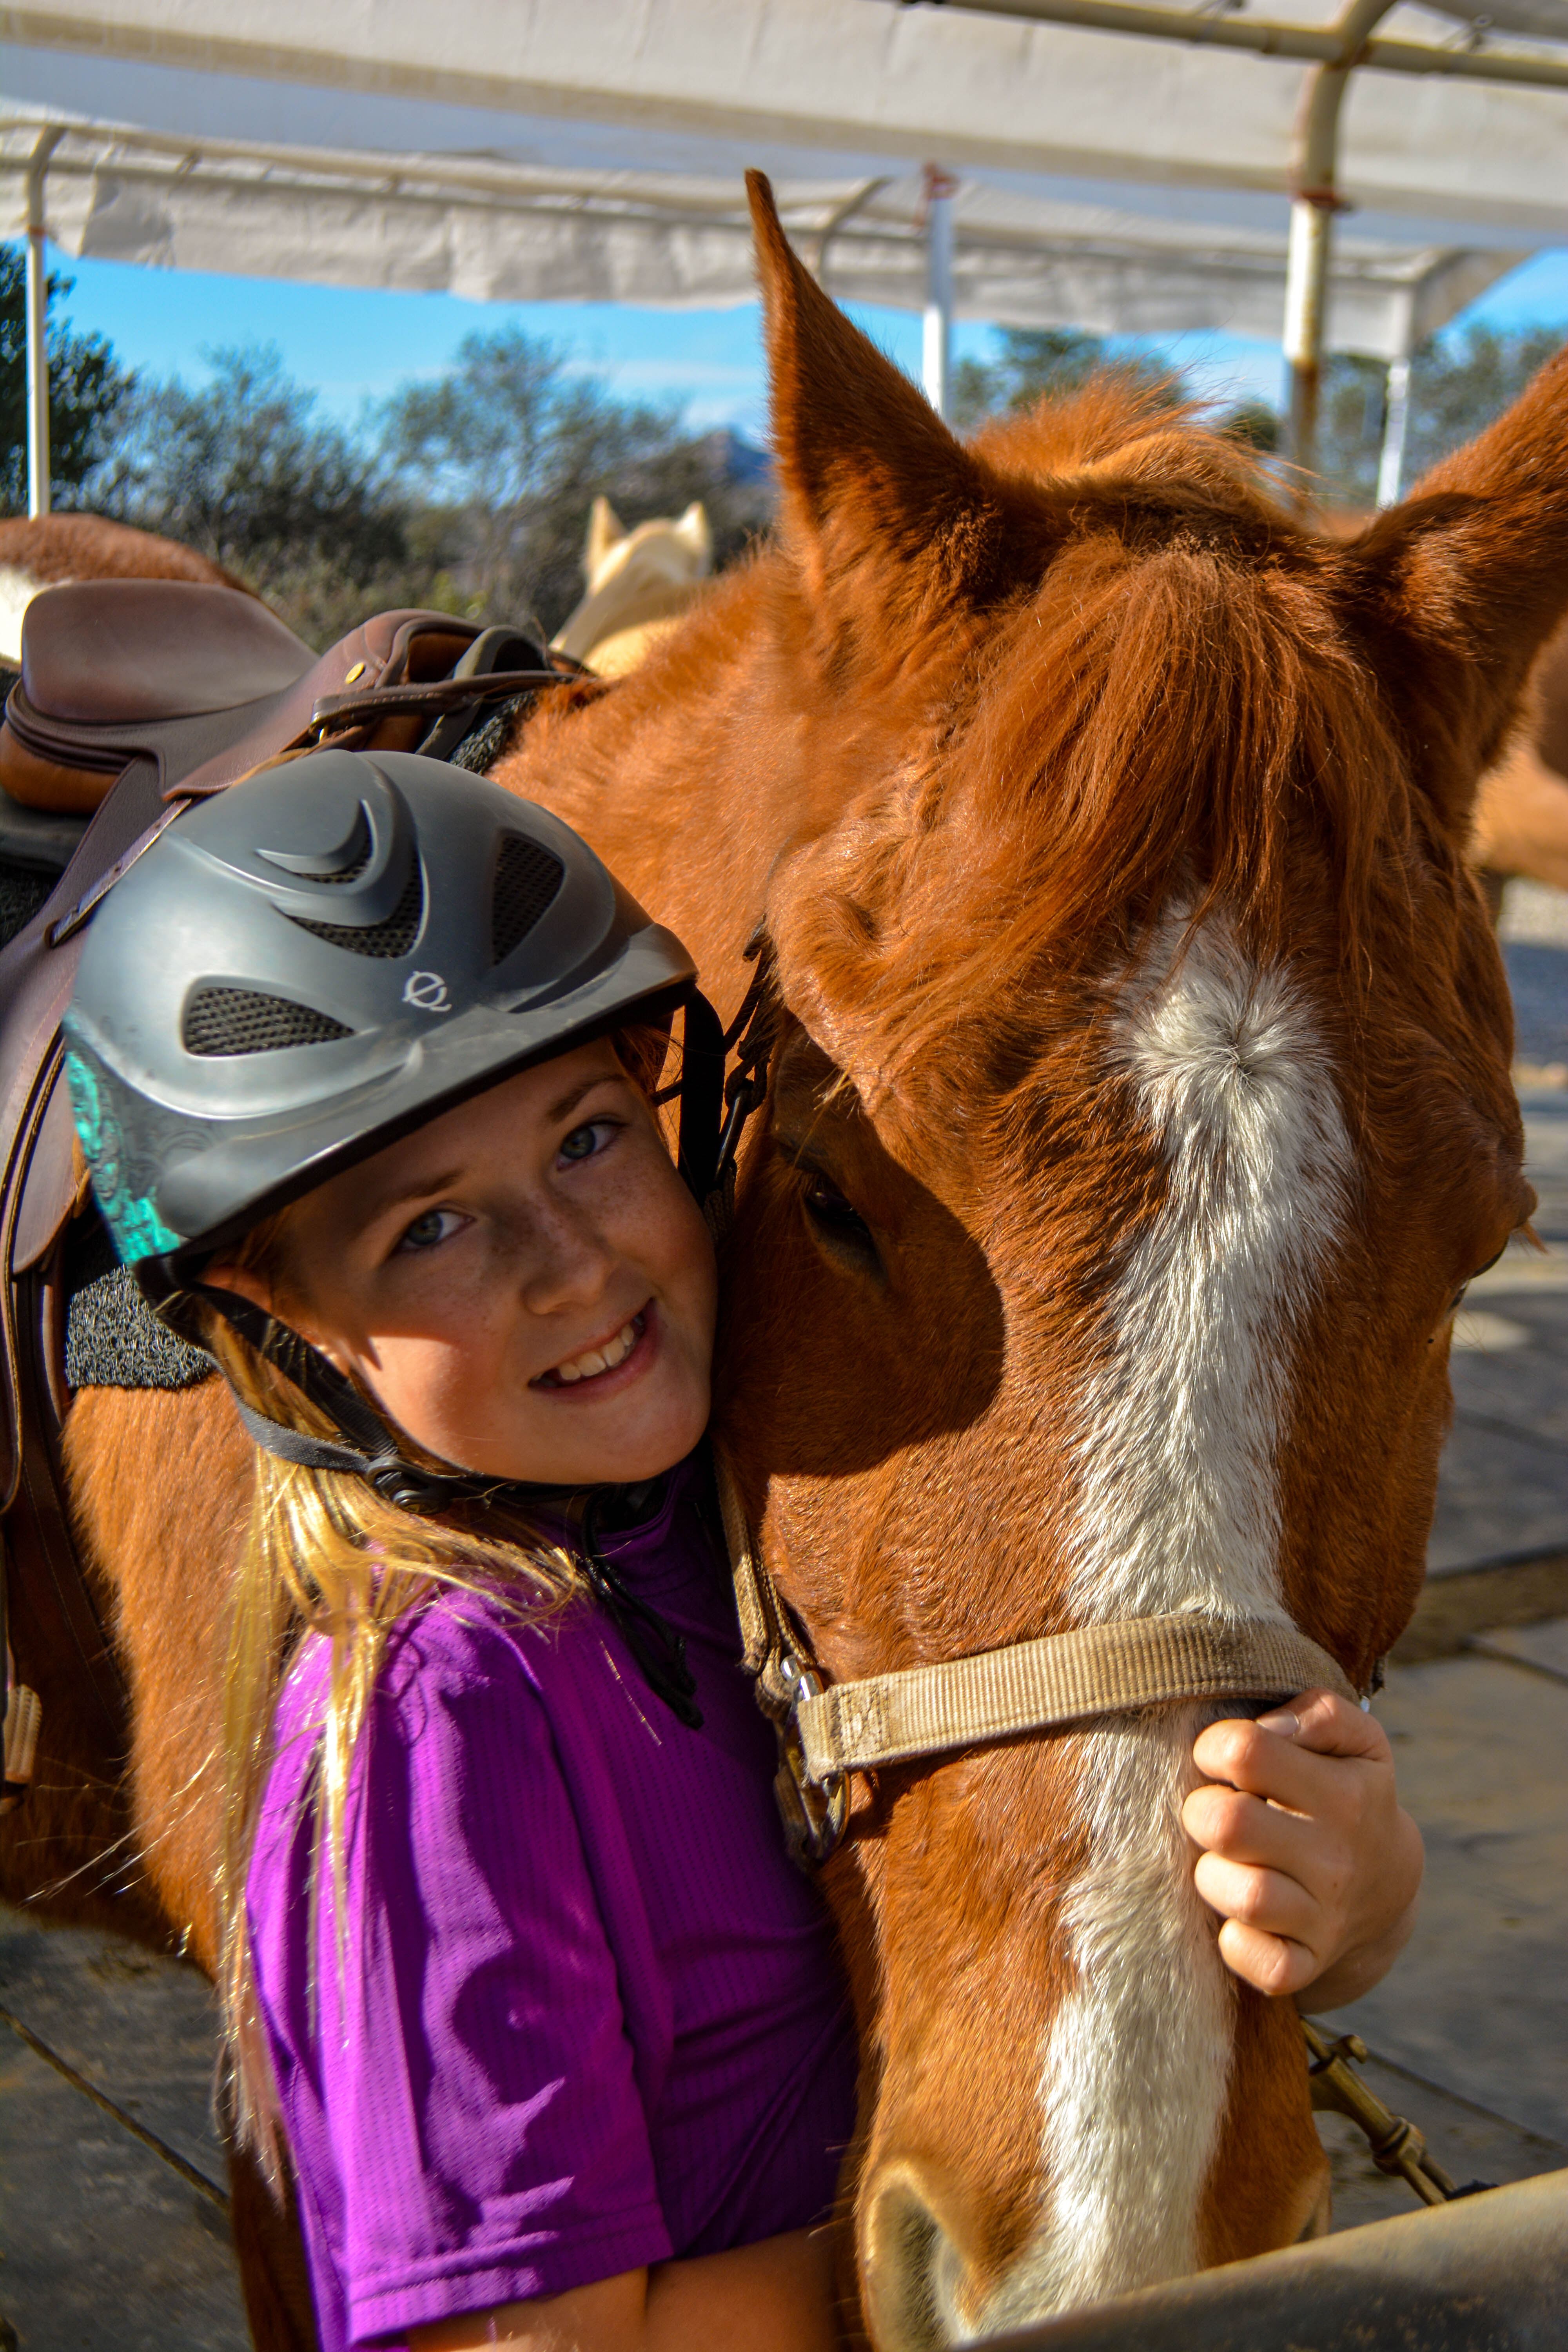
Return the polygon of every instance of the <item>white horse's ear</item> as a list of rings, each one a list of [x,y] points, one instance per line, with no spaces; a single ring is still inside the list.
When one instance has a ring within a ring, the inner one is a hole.
[[[697,560],[698,576],[705,575],[711,568],[713,553],[712,532],[703,502],[698,499],[690,504],[674,526],[675,536],[692,551]]]
[[[591,510],[584,560],[584,569],[590,586],[594,583],[597,572],[611,551],[625,539],[626,533],[607,498],[601,494],[595,498]]]

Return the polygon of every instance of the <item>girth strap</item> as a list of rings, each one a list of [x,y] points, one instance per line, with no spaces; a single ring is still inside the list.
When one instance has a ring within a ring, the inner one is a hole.
[[[806,1770],[814,1782],[1010,1736],[1043,1732],[1090,1718],[1180,1701],[1284,1696],[1321,1685],[1353,1700],[1355,1694],[1338,1663],[1319,1645],[1289,1625],[1175,1614],[1096,1624],[953,1660],[835,1685],[799,1701],[796,1711]]]

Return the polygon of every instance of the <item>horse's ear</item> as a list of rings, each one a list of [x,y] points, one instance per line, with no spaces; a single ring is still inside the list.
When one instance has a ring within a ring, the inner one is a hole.
[[[984,592],[1003,540],[997,478],[954,439],[918,389],[837,310],[795,256],[784,234],[766,177],[752,171],[747,176],[769,350],[775,453],[785,537],[802,567],[808,598],[829,609],[851,596],[857,581],[876,590],[876,606],[886,622],[906,616],[909,605],[937,596]]]
[[[1467,831],[1480,774],[1496,761],[1517,718],[1531,664],[1568,609],[1568,351],[1542,370],[1519,401],[1479,437],[1434,469],[1402,505],[1383,515],[1337,557],[1343,605],[1357,633],[1372,650],[1384,689],[1399,709],[1417,772],[1452,833]]]
[[[584,571],[591,587],[598,570],[610,551],[626,537],[626,531],[606,496],[596,495],[592,504],[584,562]]]
[[[713,544],[711,530],[703,502],[698,499],[690,504],[674,526],[675,535],[696,557],[700,573],[705,574],[712,566]]]

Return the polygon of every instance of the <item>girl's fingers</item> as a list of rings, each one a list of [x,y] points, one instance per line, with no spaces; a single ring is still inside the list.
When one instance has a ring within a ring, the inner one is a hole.
[[[1231,1863],[1279,1871],[1320,1893],[1328,1891],[1317,1884],[1343,1867],[1337,1839],[1327,1839],[1320,1822],[1226,1787],[1207,1786],[1192,1791],[1183,1806],[1183,1825],[1196,1844]]]
[[[1205,1777],[1306,1814],[1319,1811],[1329,1792],[1344,1786],[1343,1762],[1357,1761],[1373,1770],[1392,1765],[1392,1753],[1380,1725],[1331,1693],[1317,1691],[1259,1720],[1230,1719],[1208,1727],[1194,1742],[1194,1760]]]
[[[1300,1990],[1312,1982],[1319,1972],[1319,1961],[1310,1950],[1300,1945],[1229,1918],[1222,1926],[1218,1940],[1221,1956],[1233,1973],[1268,1997],[1287,1996]]]
[[[1194,1881],[1199,1895],[1223,1918],[1271,1936],[1289,1939],[1314,1954],[1323,1940],[1324,1919],[1321,1908],[1296,1879],[1277,1871],[1231,1862],[1215,1853],[1204,1853],[1195,1866]]]

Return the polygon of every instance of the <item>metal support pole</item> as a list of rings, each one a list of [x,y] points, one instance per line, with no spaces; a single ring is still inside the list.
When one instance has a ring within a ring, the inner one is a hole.
[[[26,302],[29,516],[37,518],[49,512],[51,478],[47,322],[47,259],[45,248],[45,190],[48,158],[63,135],[61,127],[44,131],[36,144],[26,176]]]
[[[1411,362],[1408,357],[1394,361],[1388,366],[1385,410],[1375,503],[1380,510],[1399,501],[1406,441]]]
[[[1336,58],[1318,68],[1310,82],[1297,128],[1285,313],[1284,355],[1288,368],[1289,456],[1298,473],[1298,498],[1304,505],[1309,494],[1305,478],[1316,463],[1318,412],[1333,214],[1343,207],[1335,185],[1340,114],[1351,74],[1362,58],[1369,34],[1394,0],[1352,0],[1332,28],[1340,47]]]
[[[949,418],[951,337],[954,304],[952,201],[960,183],[938,166],[928,164],[923,173],[927,238],[928,282],[923,323],[922,383],[928,400],[944,422]]]
[[[834,239],[847,224],[863,210],[889,182],[888,175],[867,180],[833,211],[818,235],[808,265],[824,290],[827,290],[826,272],[828,253]]]

